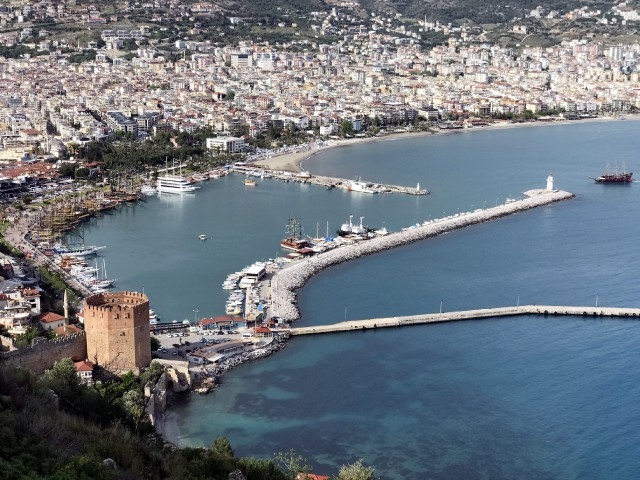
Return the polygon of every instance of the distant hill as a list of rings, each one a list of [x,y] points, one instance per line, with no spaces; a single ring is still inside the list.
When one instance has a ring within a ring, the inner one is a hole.
[[[612,0],[595,0],[589,1],[569,0],[432,0],[360,0],[360,4],[369,11],[397,12],[407,17],[422,19],[426,16],[429,21],[439,20],[441,23],[458,22],[462,20],[469,20],[476,24],[494,24],[506,22],[518,17],[524,16],[540,5],[547,12],[554,10],[561,12],[567,12],[577,8],[584,7],[608,11],[614,3]]]

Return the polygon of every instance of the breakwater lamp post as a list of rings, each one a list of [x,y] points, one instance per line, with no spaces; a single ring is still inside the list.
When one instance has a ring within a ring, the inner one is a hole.
[[[347,305],[345,305],[344,312],[344,321],[346,321],[347,317]]]
[[[199,311],[198,309],[194,309],[193,311],[194,313],[194,317],[195,325],[199,324],[198,323],[198,317],[197,319]]]
[[[520,295],[518,292],[517,297],[517,305],[515,306],[519,307]]]
[[[443,313],[442,309],[443,305],[443,301],[441,299],[440,304],[440,309],[439,313],[441,314]]]
[[[598,298],[598,293],[596,293],[596,298],[595,305],[596,309],[598,306],[598,302],[599,296]]]

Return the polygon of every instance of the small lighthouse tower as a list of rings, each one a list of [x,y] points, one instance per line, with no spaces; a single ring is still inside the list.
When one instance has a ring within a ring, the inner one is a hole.
[[[546,190],[549,191],[553,191],[554,189],[554,179],[552,174],[548,174],[550,175],[547,178],[547,183]]]

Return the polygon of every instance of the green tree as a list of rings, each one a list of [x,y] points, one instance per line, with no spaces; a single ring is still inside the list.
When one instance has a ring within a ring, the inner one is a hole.
[[[15,346],[19,348],[22,347],[30,346],[33,340],[41,335],[40,330],[35,327],[31,326],[27,326],[25,333],[16,337],[15,342]]]
[[[234,453],[229,440],[226,436],[221,436],[216,438],[212,444],[211,449],[213,452],[223,456],[234,457]]]
[[[70,178],[74,178],[75,177],[75,173],[77,166],[77,164],[73,163],[64,163],[58,168],[58,172],[61,176]]]
[[[367,467],[363,465],[362,460],[359,460],[353,464],[347,465],[343,465],[340,469],[336,480],[375,480],[375,470],[371,467]]]
[[[302,456],[296,453],[294,449],[292,449],[287,452],[279,452],[274,455],[274,462],[280,469],[284,471],[288,479],[295,479],[299,473],[308,473],[311,468],[307,463],[307,460]]]
[[[159,350],[160,346],[161,348],[161,343],[159,339],[157,337],[151,336],[150,341],[151,347],[151,351],[153,352]]]
[[[344,136],[351,136],[353,133],[353,127],[352,123],[348,120],[344,120],[341,124],[340,129],[341,134]]]
[[[143,394],[137,390],[127,390],[122,397],[122,404],[126,413],[133,422],[133,423],[137,430],[146,421],[145,404],[145,399]]]

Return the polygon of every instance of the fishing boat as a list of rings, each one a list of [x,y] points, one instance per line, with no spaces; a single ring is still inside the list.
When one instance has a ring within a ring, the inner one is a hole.
[[[254,180],[249,178],[245,178],[243,183],[244,183],[245,186],[255,186],[258,184]]]
[[[201,234],[197,237],[201,240],[204,241],[208,239],[207,235],[205,234]]]
[[[156,193],[157,191],[156,187],[155,187],[151,185],[143,185],[141,188],[141,193],[145,195],[152,195]]]
[[[363,225],[363,221],[364,217],[360,217],[360,224],[353,224],[352,219],[353,215],[350,214],[348,224],[347,222],[343,223],[336,233],[341,236],[356,235],[363,235],[367,234],[369,229]]]
[[[302,227],[299,221],[295,217],[291,217],[286,228],[286,236],[281,240],[280,244],[281,248],[293,251],[297,251],[308,246],[308,240],[303,236]]]

